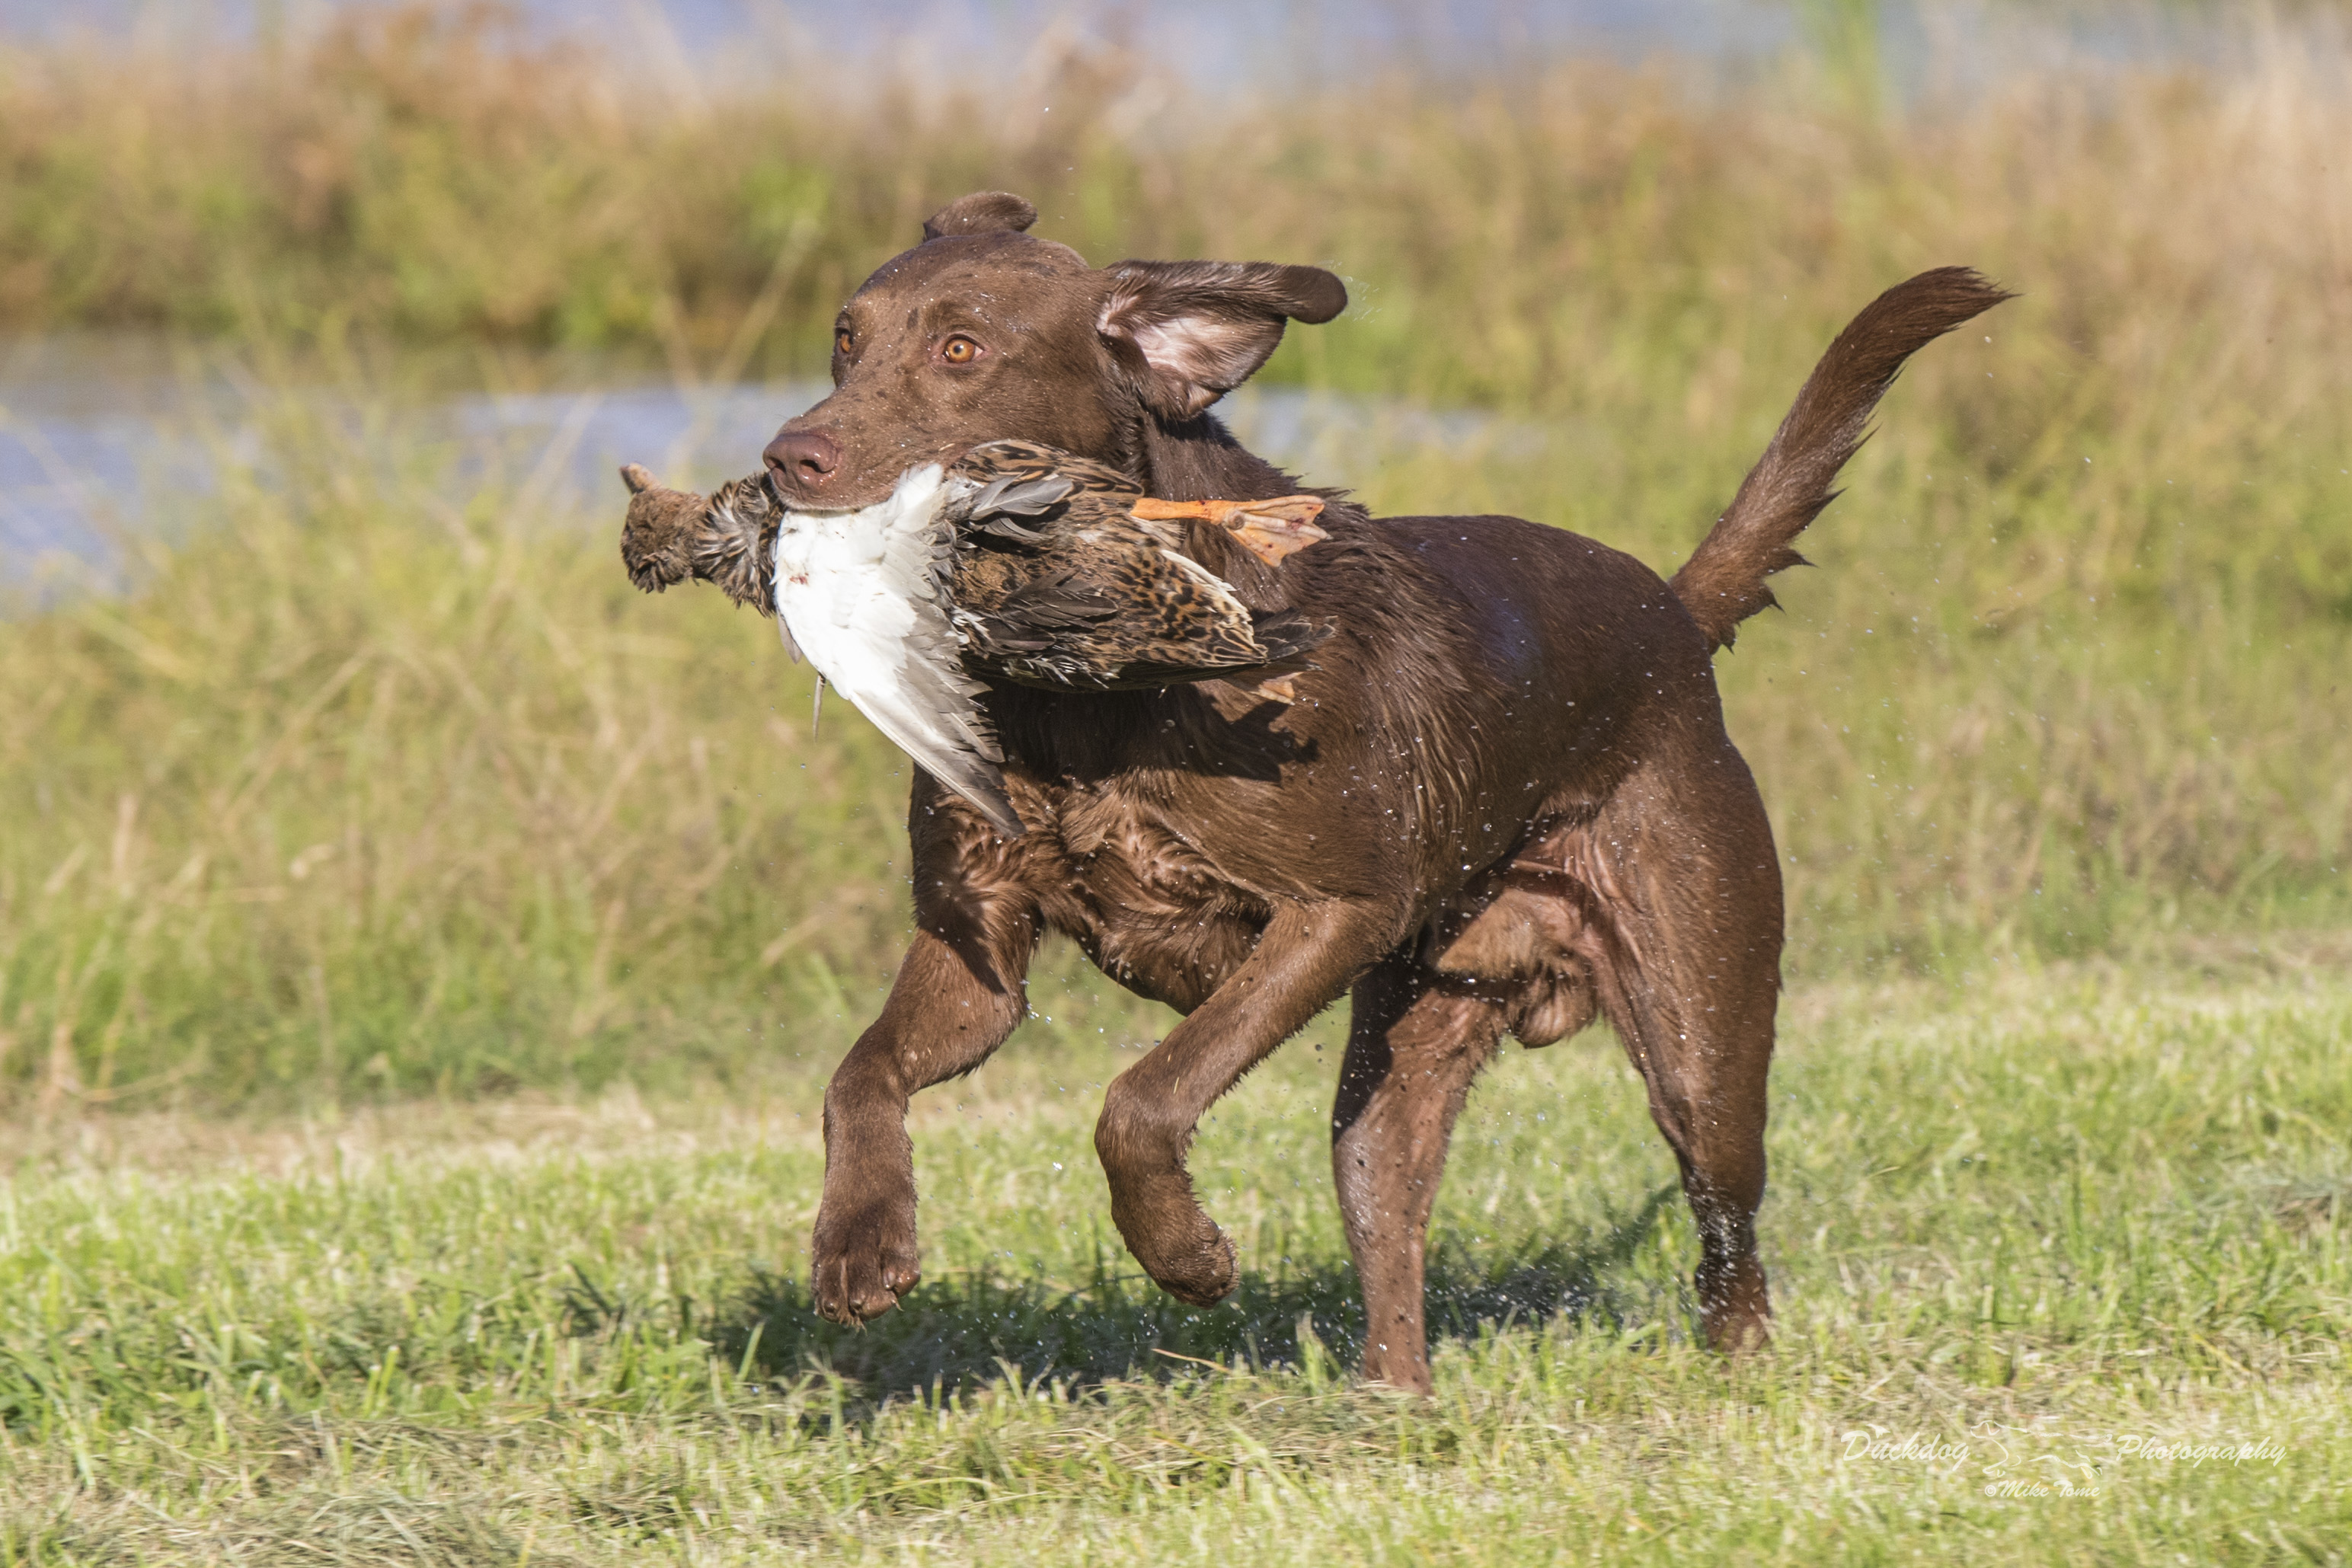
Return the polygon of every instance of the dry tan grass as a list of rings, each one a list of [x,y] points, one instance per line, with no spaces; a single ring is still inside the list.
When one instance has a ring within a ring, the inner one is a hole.
[[[225,327],[266,445],[131,594],[0,622],[0,685],[22,698],[0,737],[0,802],[25,829],[0,843],[0,1093],[20,1109],[265,1103],[751,1081],[830,1055],[872,1009],[903,925],[902,762],[849,716],[812,743],[803,685],[751,621],[685,594],[638,599],[612,564],[608,517],[553,517],[527,471],[491,476],[455,504],[435,454],[310,406],[319,377],[380,412],[383,334],[449,341],[637,345],[688,377],[803,365],[840,296],[947,194],[992,183],[1036,193],[1048,231],[1095,256],[1211,253],[1319,259],[1350,276],[1358,307],[1332,327],[1295,333],[1268,373],[1337,391],[1489,405],[1517,423],[1452,449],[1356,450],[1339,473],[1385,511],[1506,509],[1575,527],[1670,568],[1705,529],[1831,329],[1874,290],[1918,266],[1973,262],[2025,296],[1917,361],[1807,549],[1825,569],[1780,580],[1789,615],[1759,622],[1721,664],[1734,731],[1761,774],[1790,862],[1801,973],[1959,972],[1990,956],[2128,952],[2179,934],[2341,923],[2352,842],[2352,735],[2340,721],[2352,631],[2352,187],[2329,173],[2352,135],[2352,56],[2337,33],[2255,29],[2231,69],[2023,71],[1997,89],[1874,116],[1787,77],[1704,91],[1675,71],[1536,61],[1466,84],[1391,74],[1332,93],[1178,114],[1148,61],[1073,49],[983,98],[870,81],[856,100],[787,97],[768,78],[716,79],[697,98],[632,89],[614,59],[499,48],[477,26],[407,9],[352,14],[285,55],[11,52],[1,64],[0,314],[13,320]],[[1038,998],[1070,1027],[1143,1039],[1158,1025],[1062,960]],[[519,348],[484,350],[494,382],[544,374]]]

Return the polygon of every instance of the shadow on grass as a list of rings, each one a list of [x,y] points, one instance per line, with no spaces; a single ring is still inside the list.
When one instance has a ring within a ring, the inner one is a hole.
[[[842,1328],[815,1316],[805,1282],[763,1275],[709,1328],[714,1352],[732,1362],[782,1376],[821,1368],[851,1379],[870,1397],[992,1380],[1013,1365],[1026,1376],[1087,1386],[1108,1380],[1183,1376],[1196,1361],[1267,1367],[1299,1364],[1303,1328],[1347,1366],[1357,1363],[1364,1317],[1353,1268],[1334,1262],[1244,1275],[1233,1295],[1213,1309],[1191,1308],[1158,1290],[1126,1253],[1098,1246],[1089,1279],[1076,1284],[1037,1279],[1012,1281],[975,1275],[922,1283],[895,1310],[861,1329]],[[1650,1195],[1634,1214],[1607,1230],[1478,1260],[1452,1248],[1433,1259],[1426,1276],[1432,1340],[1475,1338],[1489,1326],[1572,1319],[1613,1331],[1656,1312],[1655,1288],[1622,1278],[1679,1190],[1670,1183]]]

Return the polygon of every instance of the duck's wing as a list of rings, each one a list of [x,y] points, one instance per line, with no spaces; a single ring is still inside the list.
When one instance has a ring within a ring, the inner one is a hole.
[[[975,699],[985,688],[961,667],[959,643],[934,590],[950,537],[939,506],[940,469],[934,465],[908,476],[888,501],[856,514],[793,514],[779,535],[775,580],[779,615],[820,674],[918,764],[976,806],[1007,837],[1024,831],[1004,791],[1001,748]]]
[[[974,595],[956,611],[970,656],[990,673],[1024,684],[1078,690],[1145,689],[1213,679],[1269,679],[1314,668],[1303,655],[1331,633],[1292,610],[1256,615],[1213,573],[1125,519],[1062,535],[1020,582],[1000,594]]]
[[[1243,686],[1257,684],[1262,694],[1287,703],[1295,697],[1287,678],[1319,668],[1307,655],[1334,634],[1334,625],[1312,620],[1294,608],[1258,613],[1242,604],[1229,585],[1185,555],[1164,549],[1156,560],[1140,555],[1134,558],[1139,582],[1132,597],[1147,611],[1121,626],[1124,663],[1115,684],[1124,687],[1142,687],[1220,678]]]
[[[1020,439],[1003,439],[971,448],[948,469],[950,480],[965,479],[982,486],[1003,477],[1024,478],[1056,474],[1079,488],[1133,497],[1140,494],[1135,482],[1114,467],[1070,452]]]
[[[1069,497],[1076,488],[1074,482],[1060,474],[1037,475],[1009,474],[997,477],[980,488],[960,507],[961,522],[984,532],[1026,544],[1045,544],[1047,534],[1024,526],[1019,519],[1039,518]]]
[[[1093,654],[1098,630],[1118,615],[1122,608],[1081,578],[1047,560],[1042,570],[1015,582],[1005,591],[958,601],[950,613],[968,664],[994,677],[1056,690],[1100,691],[1110,688],[1112,674]]]
[[[1310,523],[1324,503],[1313,496],[1255,502],[1160,503],[1145,501],[1129,477],[1100,464],[1024,441],[1002,441],[971,449],[948,471],[946,516],[963,543],[938,595],[971,666],[993,677],[1065,690],[1138,689],[1229,677],[1270,683],[1314,666],[1303,655],[1331,632],[1290,612],[1271,612],[1262,623],[1224,581],[1188,555],[1182,520],[1202,518],[1224,527],[1265,559],[1255,529],[1288,528],[1281,556],[1325,536]]]
[[[1071,520],[1073,515],[1121,510],[1138,497],[1135,484],[1115,469],[1066,452],[1020,440],[1002,440],[971,449],[949,469],[950,515],[955,525],[1029,546],[1050,546],[1052,531],[1028,525],[1032,519]]]

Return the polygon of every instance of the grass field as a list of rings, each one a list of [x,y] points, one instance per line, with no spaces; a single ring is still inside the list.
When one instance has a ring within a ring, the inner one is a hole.
[[[814,1321],[801,1274],[822,1161],[806,1091],[762,1101],[421,1106],[251,1130],[157,1115],[53,1133],[0,1193],[0,1563],[737,1563],[804,1551],[879,1562],[2343,1562],[2352,1531],[2346,1338],[2352,1289],[2352,1087],[2340,1057],[2352,1010],[2342,939],[2185,951],[2156,971],[2087,965],[1984,976],[1968,988],[1809,986],[1789,1003],[1763,1236],[1781,1312],[1775,1349],[1732,1366],[1691,1348],[1690,1226],[1630,1071],[1605,1040],[1508,1056],[1472,1102],[1436,1225],[1437,1397],[1425,1405],[1349,1386],[1357,1319],[1323,1143],[1333,1029],[1321,1027],[1221,1107],[1193,1157],[1206,1199],[1241,1244],[1244,1282],[1231,1303],[1197,1313],[1152,1291],[1118,1248],[1087,1137],[1101,1083],[1129,1054],[1066,1024],[1034,1023],[976,1080],[923,1101],[915,1134],[927,1208],[927,1283],[862,1334]]]
[[[205,384],[219,487],[122,520],[123,591],[49,581],[0,622],[0,1563],[596,1563],[824,1554],[898,1560],[2343,1562],[2352,1526],[2346,1436],[2352,923],[2352,50],[2315,11],[2244,24],[2218,67],[2037,68],[1896,104],[1870,88],[1868,37],[1743,78],[1540,59],[1465,81],[1394,71],[1178,114],[1149,61],[1071,47],[992,92],[885,80],[854,99],[729,77],[648,94],[625,61],[498,37],[472,10],[407,6],[244,47],[0,47],[0,327],[163,331]],[[918,1101],[929,1281],[905,1309],[853,1335],[813,1321],[803,1278],[823,1076],[877,1005],[905,931],[904,759],[838,704],[812,738],[805,671],[712,593],[634,594],[613,549],[621,497],[566,494],[555,451],[480,469],[408,416],[448,392],[807,373],[838,298],[952,194],[1001,184],[1038,196],[1045,232],[1087,253],[1312,259],[1349,277],[1351,312],[1292,336],[1265,374],[1326,394],[1492,414],[1453,448],[1355,443],[1328,472],[1384,512],[1507,510],[1581,529],[1670,570],[1706,529],[1837,324],[1911,270],[1968,261],[2023,296],[1917,360],[1768,617],[1718,662],[1731,724],[1774,812],[1793,916],[1764,1240],[1782,1329],[1769,1356],[1725,1366],[1689,1347],[1690,1225],[1632,1078],[1604,1032],[1500,1062],[1473,1103],[1439,1211],[1437,1399],[1417,1406],[1352,1386],[1354,1291],[1329,1196],[1326,1139],[1336,1014],[1242,1087],[1204,1131],[1193,1168],[1244,1256],[1236,1300],[1197,1314],[1150,1290],[1116,1240],[1087,1136],[1104,1082],[1170,1021],[1052,950],[1016,1043],[973,1081]]]

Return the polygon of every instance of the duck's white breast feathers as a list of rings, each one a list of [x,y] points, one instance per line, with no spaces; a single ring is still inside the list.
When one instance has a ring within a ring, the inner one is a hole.
[[[854,512],[785,514],[775,543],[775,603],[783,630],[823,676],[914,759],[949,785],[1011,820],[993,766],[1001,756],[972,699],[983,688],[960,667],[956,638],[935,596],[931,567],[942,545],[942,468],[930,464],[907,473],[887,500]]]

